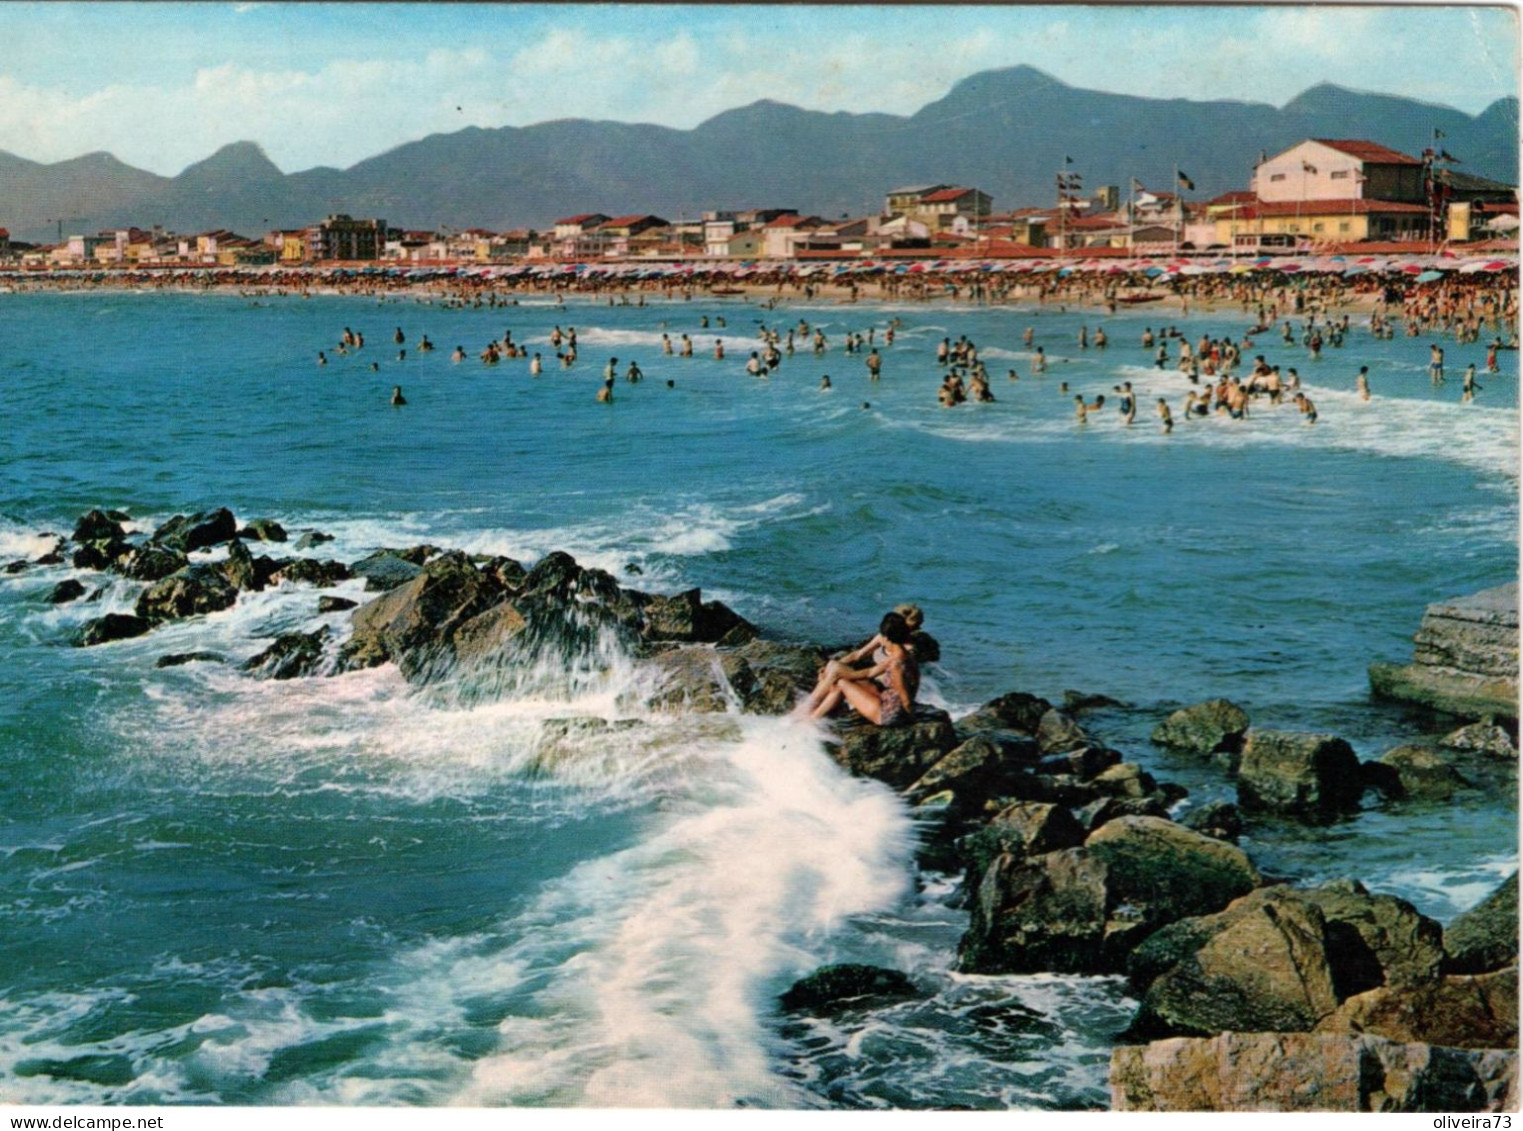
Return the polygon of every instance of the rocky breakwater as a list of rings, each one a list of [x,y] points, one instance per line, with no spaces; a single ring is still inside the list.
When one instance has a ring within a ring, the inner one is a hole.
[[[1458,597],[1428,606],[1416,634],[1413,660],[1410,664],[1374,663],[1368,668],[1372,689],[1377,696],[1413,703],[1466,719],[1517,719],[1519,654],[1518,586],[1515,582],[1463,597]]]

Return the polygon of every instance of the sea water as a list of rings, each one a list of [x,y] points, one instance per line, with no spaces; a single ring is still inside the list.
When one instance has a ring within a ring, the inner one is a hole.
[[[1368,697],[1366,664],[1405,658],[1425,604],[1515,579],[1518,512],[1517,353],[1463,405],[1459,374],[1485,350],[1448,341],[1449,383],[1429,383],[1426,338],[1377,341],[1362,325],[1318,360],[1266,333],[1252,351],[1298,371],[1321,416],[1308,428],[1293,407],[1256,403],[1247,421],[1183,419],[1184,377],[1152,367],[1143,327],[1242,336],[1252,317],[1241,311],[1101,315],[1052,307],[661,300],[642,307],[542,298],[495,310],[339,295],[298,297],[106,293],[5,296],[0,354],[0,560],[37,556],[88,507],[126,509],[142,531],[176,513],[221,506],[337,537],[309,554],[351,560],[377,547],[425,543],[532,559],[556,548],[653,592],[700,586],[779,638],[839,643],[865,638],[892,604],[916,601],[944,649],[923,696],[958,712],[1008,690],[1101,692],[1130,706],[1085,716],[1085,725],[1200,801],[1233,795],[1221,769],[1151,748],[1147,731],[1177,705],[1226,695],[1264,726],[1334,731],[1369,759],[1424,732],[1422,722]],[[1122,979],[955,974],[955,878],[914,871],[915,817],[888,788],[839,771],[810,728],[756,717],[661,715],[633,708],[642,676],[615,650],[566,672],[546,663],[489,696],[414,690],[390,667],[333,678],[257,683],[234,669],[279,632],[348,625],[301,585],[244,595],[233,609],[88,651],[65,646],[83,619],[130,608],[139,586],[117,579],[97,601],[50,607],[43,597],[71,568],[35,567],[0,580],[0,1095],[11,1102],[1104,1107],[1108,1051],[1133,1010]],[[1353,875],[1447,923],[1516,866],[1514,778],[1482,764],[1450,803],[1377,803],[1331,828],[1256,821],[1243,845],[1265,873],[1314,880]],[[776,995],[817,965],[846,959],[905,969],[926,993],[913,1002],[829,1019],[783,1017]],[[935,343],[966,334],[983,349],[998,402],[941,409]],[[823,356],[806,343],[765,381],[743,372],[761,325],[795,329],[802,318],[831,339]],[[1108,395],[1124,380],[1138,390],[1138,422],[1125,428],[1111,406],[1077,425],[1071,395]],[[522,359],[485,367],[475,354],[507,330],[546,358],[537,380]],[[878,384],[842,340],[871,328],[885,361]],[[549,343],[554,326],[578,328],[580,360],[563,371]],[[155,669],[160,654],[218,651],[231,662]],[[594,403],[603,365],[618,357],[614,404]],[[665,357],[660,335],[691,335],[697,357]],[[1077,348],[1078,328],[1105,325],[1109,349]],[[1050,359],[1046,376],[1032,374],[1027,326]],[[363,351],[335,352],[346,325],[366,335]],[[1177,423],[1165,436],[1151,410],[1166,395]],[[610,721],[591,731],[551,723],[571,715]],[[1358,366],[1369,365],[1373,400],[1354,395]],[[363,601],[359,581],[331,591]]]

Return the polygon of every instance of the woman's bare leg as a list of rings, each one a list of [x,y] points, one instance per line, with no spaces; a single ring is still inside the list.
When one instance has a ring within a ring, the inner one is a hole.
[[[819,719],[828,716],[839,704],[843,697],[843,684],[838,684],[825,694],[823,698],[815,705],[809,715],[810,719]]]
[[[876,725],[881,725],[882,709],[878,686],[870,681],[858,680],[842,680],[837,686],[851,705],[860,714]]]

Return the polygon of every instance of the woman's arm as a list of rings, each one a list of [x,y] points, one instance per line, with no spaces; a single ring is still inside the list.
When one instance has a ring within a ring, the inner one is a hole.
[[[857,649],[841,657],[842,662],[855,663],[872,653],[881,641],[881,636],[876,635]]]

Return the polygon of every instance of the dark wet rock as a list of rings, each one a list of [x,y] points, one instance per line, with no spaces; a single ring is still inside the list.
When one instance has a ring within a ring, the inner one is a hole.
[[[287,533],[281,524],[271,518],[256,518],[248,522],[238,533],[238,537],[247,541],[274,542],[287,542]]]
[[[1125,708],[1130,705],[1102,694],[1093,694],[1071,689],[1064,689],[1062,709],[1072,716],[1083,711],[1118,708]]]
[[[503,556],[494,556],[479,565],[485,573],[491,574],[505,591],[516,591],[521,587],[528,573],[523,565],[514,559]]]
[[[1092,784],[1103,794],[1116,797],[1140,799],[1156,791],[1158,782],[1137,764],[1123,762],[1112,765],[1093,777]]]
[[[1228,1032],[1206,1038],[1174,1038],[1143,1045],[1122,1045],[1113,1050],[1110,1068],[1112,1107],[1116,1111],[1177,1112],[1496,1112],[1517,1110],[1517,1053],[1505,1050],[1463,1050],[1360,1034]]]
[[[352,575],[365,578],[365,589],[369,592],[385,592],[411,581],[422,572],[421,566],[392,551],[387,550],[375,553],[354,563],[351,568]]]
[[[1415,745],[1403,745],[1389,751],[1380,758],[1380,764],[1394,771],[1402,796],[1430,800],[1448,800],[1457,789],[1467,785],[1466,781],[1450,763],[1430,747]]]
[[[186,567],[156,583],[139,596],[135,610],[138,616],[151,621],[162,621],[215,612],[230,608],[237,601],[237,592],[217,566],[207,563],[198,563]]]
[[[1024,692],[1011,692],[988,702],[972,713],[956,721],[959,737],[966,737],[993,731],[1012,731],[1019,734],[1035,736],[1042,716],[1053,707],[1047,700]]]
[[[917,630],[911,633],[909,644],[916,658],[919,663],[938,663],[942,654],[938,640],[930,634],[922,630]]]
[[[317,608],[319,613],[327,613],[350,610],[358,607],[358,602],[347,598],[330,595],[324,595],[319,597]]]
[[[1457,1048],[1516,1048],[1519,1010],[1517,966],[1478,975],[1453,975],[1416,985],[1382,986],[1351,997],[1318,1025],[1319,1031],[1348,1031],[1370,1033],[1398,1041],[1415,1041]]]
[[[733,649],[735,656],[744,662],[749,672],[749,679],[738,688],[742,697],[742,708],[746,713],[764,715],[782,715],[788,713],[814,687],[818,672],[824,661],[824,652],[816,646],[784,643],[756,639],[736,645]]]
[[[1311,820],[1324,820],[1357,807],[1363,790],[1358,759],[1347,742],[1331,735],[1254,729],[1245,745],[1237,774],[1238,802],[1243,809],[1274,812]]]
[[[703,645],[673,647],[662,650],[647,661],[653,673],[655,690],[646,705],[659,710],[682,710],[698,712],[723,712],[736,705],[747,714],[780,715],[790,712],[813,687],[824,658],[823,651],[813,646],[755,640],[734,648]]]
[[[1088,832],[1065,807],[1049,803],[1021,801],[1004,807],[982,828],[964,837],[959,843],[959,848],[968,865],[970,887],[974,886],[993,860],[1006,854],[1019,858],[1042,855],[1067,848],[1077,848],[1083,844]]]
[[[240,591],[261,591],[265,584],[254,558],[242,541],[235,539],[229,543],[228,556],[222,564],[222,572],[230,584]]]
[[[970,808],[980,808],[987,799],[1003,795],[1016,786],[1016,779],[1027,778],[1035,749],[1033,742],[1001,741],[986,737],[976,737],[963,742],[937,761],[903,792],[911,802],[919,802],[947,790]]]
[[[1504,728],[1493,723],[1474,723],[1457,729],[1441,738],[1439,745],[1448,749],[1479,753],[1491,758],[1515,762],[1518,758],[1518,747],[1512,735]]]
[[[31,563],[24,559],[16,559],[6,564],[3,568],[4,573],[10,575],[15,575],[24,572],[29,568]]]
[[[860,964],[848,963],[825,966],[798,981],[779,998],[782,1008],[789,1012],[826,1013],[848,1008],[863,1008],[919,996],[919,992],[907,976],[900,971]]]
[[[219,653],[208,651],[196,651],[184,653],[173,653],[160,656],[155,663],[155,667],[161,669],[186,665],[192,663],[225,663],[225,657]]]
[[[82,624],[75,641],[77,646],[86,647],[143,635],[153,627],[152,622],[141,617],[126,614],[108,613],[101,617],[95,618]]]
[[[179,551],[150,543],[145,543],[131,548],[126,557],[116,565],[116,571],[129,578],[136,580],[153,582],[161,580],[184,568],[188,563],[187,557]]]
[[[524,593],[558,592],[568,597],[582,572],[580,567],[570,555],[562,551],[553,551],[540,559],[525,575],[521,588]]]
[[[1372,895],[1355,881],[1341,881],[1310,890],[1276,887],[1254,891],[1216,914],[1185,919],[1163,928],[1142,943],[1128,960],[1128,975],[1142,1003],[1131,1031],[1139,1036],[1198,1035],[1229,1030],[1307,1031],[1322,1022],[1347,999],[1376,987],[1424,985],[1438,979],[1443,956],[1441,927],[1402,899]]]
[[[271,574],[270,581],[277,584],[282,582],[303,583],[321,587],[328,587],[349,579],[352,575],[348,566],[336,560],[323,560],[312,558],[295,558],[280,562],[277,569]]]
[[[86,588],[81,582],[73,578],[67,578],[54,585],[46,598],[47,602],[54,605],[67,603],[77,599],[85,594]]]
[[[306,531],[298,537],[293,544],[294,548],[298,550],[312,549],[323,544],[334,541],[334,536],[318,531]]]
[[[1480,904],[1456,918],[1443,932],[1443,946],[1446,953],[1444,971],[1455,974],[1477,974],[1517,964],[1519,950],[1518,929],[1519,874],[1515,872]]]
[[[504,597],[495,579],[481,573],[465,555],[452,551],[433,560],[411,581],[356,609],[352,615],[353,635],[343,652],[350,665],[380,655],[396,662],[405,677],[412,681],[426,676],[436,663],[447,662],[452,657],[454,636],[461,626],[496,605]]]
[[[1034,766],[1036,772],[1044,774],[1069,774],[1085,780],[1092,779],[1120,762],[1122,755],[1118,751],[1105,747],[1086,743],[1062,753],[1041,758]]]
[[[748,623],[721,602],[716,601],[702,602],[700,589],[692,589],[669,597],[656,596],[645,605],[643,634],[648,640],[696,643],[717,642]]]
[[[176,515],[157,529],[152,536],[151,541],[187,553],[229,541],[237,535],[237,524],[232,512],[224,507],[212,511],[200,512],[190,516]]]
[[[81,516],[77,521],[70,540],[78,544],[118,540],[125,538],[125,532],[120,520],[99,509],[92,509]]]
[[[326,642],[331,634],[326,627],[310,633],[294,633],[282,634],[273,641],[270,646],[244,663],[241,669],[264,679],[283,680],[304,677],[318,673],[324,663]]]
[[[65,564],[66,559],[63,552],[63,545],[61,542],[59,548],[40,555],[33,560],[33,564],[44,566],[52,566]]]
[[[86,541],[77,545],[70,559],[72,565],[76,568],[98,570],[105,570],[113,567],[123,558],[131,552],[131,547],[124,539],[117,537],[108,539]]]
[[[1219,753],[1234,754],[1241,750],[1250,724],[1248,716],[1240,707],[1226,699],[1212,699],[1174,712],[1154,729],[1150,740],[1159,745],[1206,755]]]
[[[1078,724],[1067,714],[1056,709],[1050,709],[1042,715],[1035,734],[1041,750],[1045,754],[1058,754],[1092,744],[1088,736]]]
[[[1186,813],[1180,820],[1183,825],[1208,836],[1235,843],[1242,832],[1243,826],[1241,814],[1237,806],[1229,802],[1218,801],[1205,804]]]
[[[1103,796],[1093,799],[1074,810],[1075,817],[1087,830],[1092,831],[1118,818],[1142,816],[1169,819],[1170,802],[1164,793],[1157,791],[1142,797]]]
[[[958,969],[984,973],[1064,972],[1113,973],[1123,970],[1126,956],[1148,934],[1180,918],[1216,912],[1260,883],[1258,873],[1240,850],[1156,817],[1125,817],[1110,821],[1091,833],[1082,846],[1022,859],[1010,854],[994,858],[981,876],[968,930],[960,946]]]
[[[853,773],[878,779],[897,789],[911,785],[957,745],[955,732],[946,711],[922,706],[917,709],[913,723],[882,727],[863,721],[856,725],[846,725],[839,733],[839,741],[827,745],[832,757]]]

